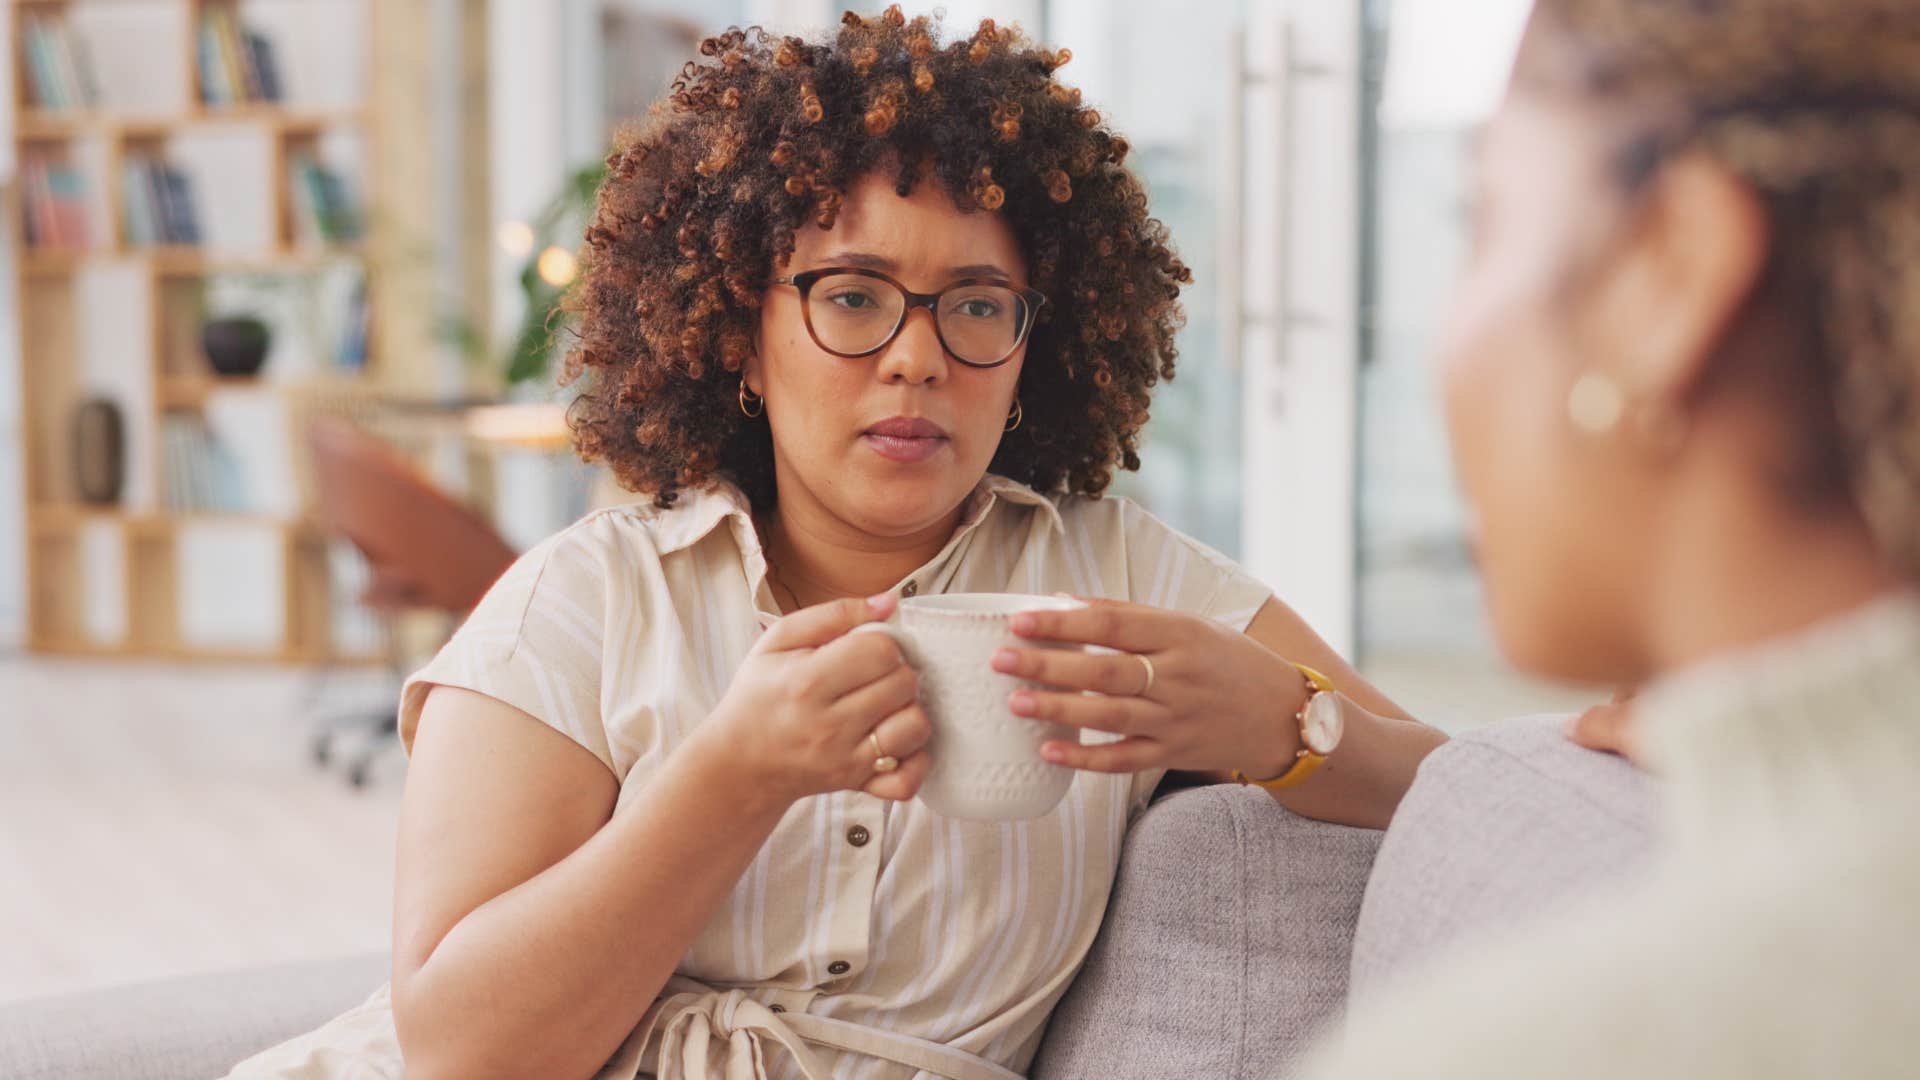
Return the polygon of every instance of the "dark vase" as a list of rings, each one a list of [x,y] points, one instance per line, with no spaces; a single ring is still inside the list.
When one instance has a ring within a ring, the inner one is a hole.
[[[74,416],[74,460],[76,488],[82,500],[95,505],[117,504],[122,494],[125,477],[125,431],[122,411],[113,401],[102,398],[92,398],[80,405]]]
[[[223,376],[252,376],[258,374],[265,362],[271,341],[270,328],[259,319],[248,317],[209,320],[202,327],[202,345],[210,365],[216,374]]]

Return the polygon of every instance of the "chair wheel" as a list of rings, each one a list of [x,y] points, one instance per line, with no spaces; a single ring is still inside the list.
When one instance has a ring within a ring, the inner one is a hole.
[[[313,739],[310,750],[312,760],[316,766],[324,768],[330,764],[332,755],[331,738],[330,733],[322,733]]]
[[[365,789],[369,779],[369,763],[363,761],[352,764],[347,773],[347,778],[350,785],[356,789]]]

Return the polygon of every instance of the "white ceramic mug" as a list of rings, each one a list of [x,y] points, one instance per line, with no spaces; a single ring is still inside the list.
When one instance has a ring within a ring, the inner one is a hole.
[[[1072,786],[1073,770],[1044,761],[1038,751],[1048,741],[1080,742],[1076,728],[1017,716],[1008,709],[1009,697],[1016,689],[1040,685],[993,670],[990,660],[1001,647],[1035,647],[1036,643],[1013,635],[1009,623],[1015,613],[1038,610],[1071,610],[1085,607],[1081,602],[1062,598],[1006,594],[955,594],[904,599],[891,622],[863,624],[855,632],[884,632],[896,642],[919,679],[922,706],[933,725],[927,750],[933,763],[918,798],[933,811],[951,818],[992,821],[1035,818],[1050,812]]]

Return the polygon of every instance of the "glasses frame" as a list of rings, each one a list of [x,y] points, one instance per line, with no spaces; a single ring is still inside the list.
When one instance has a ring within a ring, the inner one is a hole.
[[[1026,343],[1048,300],[1041,292],[994,277],[973,277],[956,280],[935,293],[916,293],[886,274],[875,270],[853,267],[825,267],[774,279],[772,285],[794,285],[800,296],[803,321],[813,342],[824,351],[843,358],[859,359],[875,355],[893,343],[902,331],[909,315],[916,308],[926,308],[932,317],[936,336],[947,355],[960,365],[979,370],[993,369],[1006,364]],[[827,346],[820,338],[813,325],[810,308],[810,292],[814,284],[825,277],[851,275],[875,279],[890,285],[904,297],[905,301],[895,325],[876,347],[859,352],[844,352]],[[1010,290],[1023,299],[1031,310],[1017,339],[1000,359],[988,363],[975,362],[959,357],[947,342],[939,322],[939,299],[952,290],[982,284]]]

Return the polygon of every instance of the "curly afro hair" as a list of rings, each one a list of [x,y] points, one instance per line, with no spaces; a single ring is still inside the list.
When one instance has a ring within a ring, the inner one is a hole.
[[[891,170],[896,190],[906,195],[917,182],[938,182],[962,210],[1003,214],[1021,245],[1031,284],[1049,298],[1033,329],[1019,391],[1026,422],[1002,441],[990,468],[1043,491],[1103,492],[1118,467],[1138,469],[1137,442],[1156,381],[1173,377],[1180,288],[1192,275],[1170,249],[1165,228],[1148,215],[1144,187],[1123,164],[1129,146],[1053,74],[1071,55],[1034,46],[1019,31],[984,20],[970,37],[941,45],[933,20],[904,18],[896,5],[875,18],[848,13],[829,44],[735,28],[705,41],[643,127],[612,152],[581,260],[582,274],[566,305],[579,324],[562,381],[585,380],[571,416],[581,456],[606,462],[624,485],[670,507],[679,491],[730,478],[762,509],[775,500],[772,438],[765,421],[748,419],[735,404],[744,366],[752,352],[763,293],[794,252],[796,229],[832,226],[848,186],[875,169]]]

